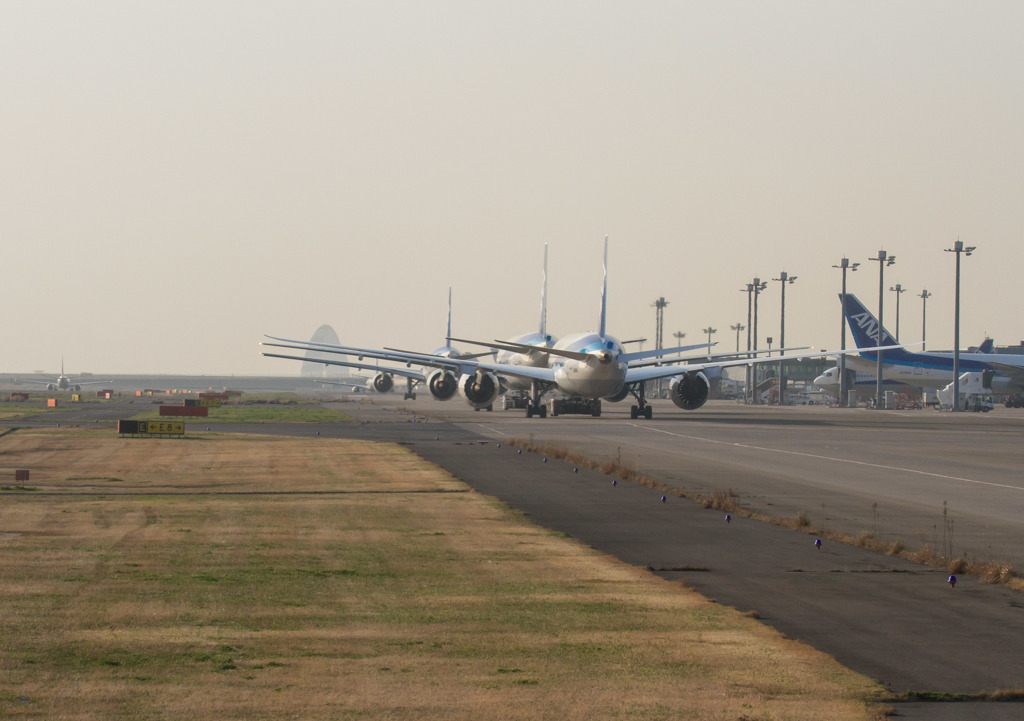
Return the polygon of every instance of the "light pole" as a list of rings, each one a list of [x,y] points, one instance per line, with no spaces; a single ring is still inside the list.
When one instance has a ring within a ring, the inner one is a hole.
[[[952,249],[945,249],[945,252],[952,252],[956,254],[955,273],[955,304],[954,327],[954,364],[953,373],[954,395],[953,412],[960,412],[959,359],[960,288],[960,257],[963,252],[969,257],[977,247],[964,247],[962,241],[957,240]]]
[[[878,324],[876,338],[876,346],[881,346],[883,333],[884,273],[884,267],[893,265],[895,261],[895,256],[888,256],[885,250],[880,250],[877,256],[868,260],[878,261],[880,273],[879,282],[879,303]],[[876,368],[876,409],[884,408],[884,401],[882,388],[883,380],[883,358],[881,350],[875,350],[877,359]]]
[[[755,277],[752,284],[753,290],[753,350],[756,356],[757,344],[758,303],[758,294],[767,287],[767,281],[763,281]],[[758,375],[756,364],[753,373],[754,384],[756,387]],[[756,399],[753,388],[751,397],[752,402],[756,403]]]
[[[730,325],[730,329],[736,331],[736,349],[737,355],[739,352],[739,336],[740,332],[747,328],[743,324],[738,322],[738,323],[734,325]]]
[[[922,351],[926,350],[926,300],[933,295],[924,288],[919,296],[922,300]]]
[[[751,315],[754,304],[754,283],[748,283],[745,288],[740,288],[739,293],[746,291],[746,358],[751,359]],[[751,364],[746,364],[746,371],[743,377],[743,401],[749,403],[754,401],[754,396],[751,392],[751,386],[754,368]]]
[[[781,271],[780,277],[772,279],[781,283],[781,316],[779,345],[780,349],[785,349],[785,290],[787,284],[792,284],[798,278],[795,276],[789,276],[786,271]],[[782,406],[785,402],[785,391],[786,383],[783,366],[785,361],[779,360],[779,405]],[[780,357],[784,353],[780,352]]]
[[[831,266],[842,270],[841,321],[841,351],[845,351],[845,313],[847,278],[847,270],[856,271],[861,263],[850,263],[848,258],[843,257],[840,264]],[[848,381],[846,372],[845,353],[841,353],[839,359],[839,380],[840,396],[839,401],[840,407],[847,407]]]
[[[709,326],[708,328],[702,329],[702,332],[707,333],[708,337],[708,346],[712,345],[711,344],[711,338],[712,334],[717,332],[717,330]]]
[[[678,331],[673,333],[673,335],[677,340],[677,346],[680,346],[683,338],[685,338],[686,334],[685,332],[680,332]]]
[[[899,283],[889,289],[889,290],[896,293],[896,316],[895,337],[896,343],[899,343],[900,330],[899,332],[900,324],[900,295],[907,291]]]
[[[663,297],[661,297],[651,304],[656,310],[656,349],[660,351],[664,348],[663,343],[664,308],[669,304]],[[655,383],[655,394],[660,398],[662,389],[662,379],[658,379]]]

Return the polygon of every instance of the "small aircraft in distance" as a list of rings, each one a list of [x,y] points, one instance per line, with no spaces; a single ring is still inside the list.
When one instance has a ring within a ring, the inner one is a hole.
[[[64,362],[62,357],[61,364],[61,371],[58,379],[54,382],[29,379],[14,379],[18,383],[30,383],[44,385],[47,391],[72,391],[76,392],[80,391],[83,385],[108,384],[112,383],[112,380],[81,381],[70,378],[64,374]]]

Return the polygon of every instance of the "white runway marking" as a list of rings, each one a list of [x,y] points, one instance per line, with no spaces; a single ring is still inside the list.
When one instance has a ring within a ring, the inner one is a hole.
[[[1001,488],[1018,491],[1024,491],[1021,487],[960,477],[951,476],[914,469],[891,466],[880,464],[782,449],[764,447],[682,434],[639,424],[630,424],[636,428],[692,440],[742,448],[804,457],[850,464],[893,471],[903,472],[933,477],[945,480]]]
[[[505,432],[491,426],[486,425],[481,423],[476,423],[476,425],[490,432],[491,432],[503,435],[509,435]]]

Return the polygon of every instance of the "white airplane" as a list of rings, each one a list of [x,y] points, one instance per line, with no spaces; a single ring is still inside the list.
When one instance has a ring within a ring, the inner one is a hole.
[[[47,391],[55,391],[57,390],[79,392],[83,385],[112,384],[113,380],[105,380],[87,381],[75,380],[66,376],[64,372],[64,362],[62,357],[61,364],[61,372],[56,382],[35,380],[31,379],[14,379],[18,383],[28,383],[44,385]]]
[[[338,386],[349,389],[350,392],[357,393],[363,392],[372,388],[369,382],[357,383],[349,381],[345,381],[322,378],[316,378],[315,382],[327,385]],[[365,379],[364,380],[369,381],[369,379]]]
[[[851,390],[856,390],[859,398],[873,398],[877,391],[876,377],[874,372],[868,373],[851,370],[847,373],[852,373],[854,378]],[[839,381],[839,370],[838,366],[832,366],[814,379],[811,383],[825,392],[837,398],[840,392]],[[883,390],[904,391],[912,386],[900,381],[885,378],[883,373]],[[977,349],[976,353],[991,353],[994,344],[992,339],[986,339]]]
[[[557,340],[547,332],[546,315],[548,246],[545,242],[544,254],[539,330],[514,337],[502,343],[483,344],[495,350],[495,361],[500,365],[520,366],[542,368],[548,366],[550,356],[549,349],[555,345]],[[527,406],[527,417],[531,416],[535,413],[542,415],[546,414],[546,409],[540,402],[542,387],[535,379],[522,377],[517,375],[500,374],[501,385],[508,391],[530,391],[530,400]],[[474,344],[479,343],[456,338],[448,338],[449,341]]]
[[[936,389],[943,388],[953,382],[953,354],[949,352],[911,352],[899,344],[882,349],[882,380],[892,380],[915,386]],[[877,371],[877,351],[872,347],[880,337],[880,343],[893,343],[892,335],[882,326],[880,335],[878,321],[853,294],[847,294],[844,312],[860,355],[848,356],[846,363],[847,368],[874,376]],[[1024,391],[1024,356],[995,354],[983,352],[960,352],[959,357],[959,370],[963,373],[973,372],[988,373],[991,378],[991,393],[1019,393]]]
[[[424,383],[437,400],[448,400],[456,394],[458,379],[449,364],[435,362],[436,358],[459,359],[473,359],[494,354],[495,350],[474,354],[463,353],[452,346],[452,342],[465,342],[451,336],[451,299],[449,290],[449,315],[446,345],[428,354],[424,354],[392,348],[370,349],[330,344],[311,343],[270,337],[283,343],[263,343],[263,345],[357,356],[361,360],[367,358],[410,364],[410,358],[416,359],[416,365],[436,365],[435,371],[422,372],[344,361],[314,360],[326,364],[368,369],[378,372],[369,385],[379,392],[386,392],[392,388],[390,375],[405,376],[409,385],[405,398],[415,399],[414,386]],[[496,355],[499,363],[514,366],[547,367],[548,359],[547,349],[554,345],[555,340],[546,330],[547,246],[545,243],[539,330],[514,337],[508,340],[517,347],[500,350]],[[505,389],[538,393],[535,382],[518,376],[502,375],[501,382]],[[296,359],[296,356],[264,353],[265,356]],[[546,412],[538,402],[535,406],[540,414]]]
[[[697,409],[706,403],[710,387],[705,371],[726,367],[837,354],[837,350],[757,358],[735,358],[731,360],[687,363],[675,366],[642,366],[637,363],[653,358],[705,348],[707,344],[626,353],[621,342],[606,332],[607,302],[607,237],[605,243],[604,274],[598,330],[564,337],[544,352],[550,357],[548,366],[515,365],[474,359],[439,358],[428,355],[394,351],[367,351],[365,355],[419,365],[432,366],[457,381],[457,390],[473,408],[489,407],[500,391],[500,377],[517,377],[536,384],[538,392],[533,401],[552,389],[569,397],[620,400],[631,394],[639,402],[631,408],[631,417],[652,418],[652,410],[645,398],[645,382],[670,377],[670,397],[676,406],[689,410]],[[529,353],[537,349],[533,346],[504,341],[482,344],[496,349]],[[354,350],[339,348],[333,352],[351,354]],[[291,344],[301,342],[271,337]],[[600,415],[599,405],[594,403],[595,415]],[[305,349],[309,344],[295,346]]]
[[[849,367],[846,372],[854,374],[853,384],[850,388],[856,390],[859,397],[873,397],[878,389],[874,373],[855,372]],[[819,388],[826,393],[838,398],[840,392],[839,385],[839,369],[836,365],[827,369],[812,381],[813,385]],[[889,390],[896,390],[908,388],[907,384],[898,381],[883,379],[883,388]]]

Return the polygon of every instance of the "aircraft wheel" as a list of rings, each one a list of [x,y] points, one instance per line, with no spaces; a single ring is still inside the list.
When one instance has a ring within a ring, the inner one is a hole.
[[[526,408],[526,417],[528,418],[532,418],[534,413],[534,408],[532,404],[528,404]]]
[[[546,406],[542,405],[541,404],[538,408],[540,418],[546,418],[547,414],[547,410]]]
[[[639,410],[637,405],[632,405],[630,409],[630,418],[632,419],[636,419],[638,418],[638,414]]]
[[[653,409],[651,406],[647,406],[644,410],[644,416],[646,420],[651,420],[653,416]]]

